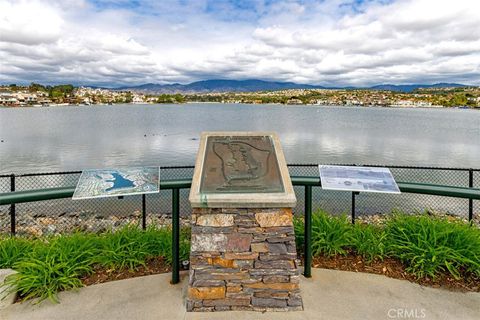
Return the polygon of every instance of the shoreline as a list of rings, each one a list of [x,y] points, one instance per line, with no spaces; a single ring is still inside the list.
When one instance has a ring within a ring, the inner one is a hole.
[[[438,105],[426,106],[418,106],[410,105],[406,106],[394,105],[353,105],[331,104],[293,104],[271,103],[240,103],[218,102],[207,102],[197,101],[199,102],[190,101],[183,103],[125,103],[103,104],[92,104],[88,105],[84,104],[62,104],[43,106],[25,105],[27,106],[10,106],[0,105],[0,109],[45,109],[63,107],[89,107],[87,108],[105,106],[111,107],[120,105],[125,106],[130,106],[153,105],[157,106],[166,105],[196,105],[194,104],[205,105],[211,104],[220,105],[243,105],[266,106],[300,107],[306,106],[311,107],[323,107],[346,108],[374,108],[397,109],[444,109],[467,110],[480,110],[480,108],[459,106],[451,107]]]

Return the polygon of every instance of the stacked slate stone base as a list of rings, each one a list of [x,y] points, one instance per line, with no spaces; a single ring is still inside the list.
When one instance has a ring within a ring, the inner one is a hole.
[[[194,208],[192,215],[192,233],[190,263],[190,273],[187,303],[187,311],[215,311],[238,310],[273,311],[303,310],[302,300],[299,289],[299,272],[296,263],[296,251],[291,209],[228,209]]]

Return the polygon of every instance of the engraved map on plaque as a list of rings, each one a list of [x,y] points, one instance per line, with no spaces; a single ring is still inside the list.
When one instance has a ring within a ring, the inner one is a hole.
[[[284,192],[281,176],[273,142],[271,136],[210,136],[207,139],[204,163],[201,180],[200,193],[269,193]]]

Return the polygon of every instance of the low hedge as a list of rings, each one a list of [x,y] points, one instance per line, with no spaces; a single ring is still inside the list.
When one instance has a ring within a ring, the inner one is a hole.
[[[385,223],[381,225],[370,225],[359,223],[352,225],[346,216],[332,216],[321,210],[312,215],[312,251],[314,256],[326,255],[324,256],[342,255],[353,252],[362,256],[368,261],[389,257],[398,259],[405,265],[406,271],[420,278],[429,277],[433,279],[441,273],[448,273],[457,279],[470,275],[480,277],[480,229],[462,221],[424,215],[410,215],[399,213],[394,213],[386,218]],[[304,221],[300,218],[295,218],[294,222],[298,248],[303,251]]]

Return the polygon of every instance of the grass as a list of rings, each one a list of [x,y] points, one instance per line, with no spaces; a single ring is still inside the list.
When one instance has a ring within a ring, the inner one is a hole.
[[[439,272],[449,272],[454,278],[459,279],[463,273],[473,273],[480,277],[480,231],[476,227],[472,227],[465,223],[458,221],[451,222],[445,218],[437,218],[433,219],[426,216],[409,216],[395,213],[387,222],[386,231],[388,235],[389,254],[399,259],[407,265],[407,272],[413,273],[418,277],[429,277],[434,278]]]
[[[6,285],[15,289],[25,299],[38,297],[41,301],[47,298],[57,303],[57,292],[82,286],[81,278],[93,272],[95,266],[105,267],[110,270],[133,269],[144,264],[147,259],[155,257],[163,257],[167,264],[171,264],[171,229],[151,227],[144,231],[135,226],[127,226],[120,230],[98,234],[78,233],[62,236],[55,236],[38,239],[12,238],[0,238],[0,268],[14,268],[18,273],[7,278]],[[183,228],[180,239],[180,260],[188,260],[189,250],[189,230]]]
[[[33,242],[26,239],[18,238],[9,238],[11,237],[1,238],[0,236],[0,268],[11,268],[15,262],[19,260],[25,256],[28,252],[32,250]]]
[[[335,219],[331,219],[330,216],[325,213],[312,215],[312,238],[316,240],[312,242],[312,255],[318,255],[323,254],[327,256],[331,256],[339,254],[341,255],[346,254],[346,249],[353,239],[350,230],[351,228],[346,216],[342,216]]]
[[[450,221],[445,218],[440,218],[423,215],[408,215],[400,213],[393,213],[387,220],[384,226],[358,224],[352,225],[345,216],[332,216],[321,210],[312,215],[312,251],[314,256],[326,256],[345,255],[351,251],[360,255],[368,261],[376,259],[382,260],[388,257],[400,260],[406,266],[406,271],[418,278],[430,278],[435,279],[438,275],[446,273],[457,279],[466,276],[473,275],[480,278],[480,229],[460,221]],[[304,224],[302,219],[295,218],[294,223],[299,251],[303,251]]]
[[[357,253],[364,257],[369,263],[375,259],[383,260],[386,257],[388,240],[387,239],[387,232],[378,226],[370,225],[357,225],[353,227],[352,238],[353,247]]]

